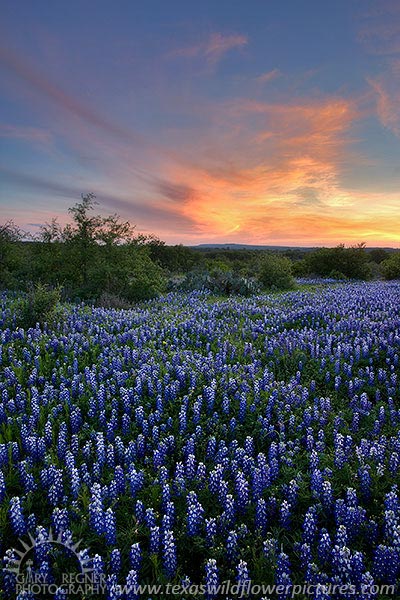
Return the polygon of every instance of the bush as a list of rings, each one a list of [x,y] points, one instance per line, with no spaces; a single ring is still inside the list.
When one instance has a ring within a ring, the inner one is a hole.
[[[396,252],[386,259],[380,263],[380,267],[383,278],[387,280],[397,279],[400,278],[400,252]]]
[[[133,306],[124,298],[116,294],[111,293],[106,291],[101,293],[101,294],[97,301],[97,306],[102,308],[117,309],[129,309]]]
[[[187,291],[202,290],[207,290],[216,295],[238,295],[249,296],[259,292],[259,286],[257,282],[254,278],[244,277],[237,275],[230,271],[226,271],[215,269],[211,273],[207,271],[192,271],[188,273],[183,281],[180,285],[180,289]]]
[[[364,243],[359,245],[346,248],[343,244],[333,248],[320,248],[307,256],[307,260],[309,264],[311,273],[324,277],[331,277],[332,272],[341,273],[345,278],[362,280],[371,278],[371,267],[368,261],[368,255]]]
[[[50,325],[53,324],[59,314],[59,305],[61,297],[61,287],[51,288],[42,284],[37,284],[29,289],[25,297],[20,300],[17,306],[17,316],[16,321],[19,326],[25,329],[37,326],[36,324],[42,325],[46,323]]]
[[[271,254],[264,257],[260,265],[258,278],[265,289],[287,290],[293,288],[295,284],[292,274],[292,264],[289,258]]]
[[[130,256],[130,262],[126,285],[121,287],[120,294],[129,301],[138,301],[151,299],[156,297],[166,289],[166,280],[164,276],[162,268],[151,259],[145,248],[139,248]]]

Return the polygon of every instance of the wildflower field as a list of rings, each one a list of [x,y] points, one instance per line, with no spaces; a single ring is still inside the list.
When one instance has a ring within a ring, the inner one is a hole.
[[[68,306],[58,324],[25,330],[13,327],[13,296],[1,296],[0,395],[0,507],[2,571],[2,598],[16,598],[16,567],[21,540],[31,543],[30,574],[41,573],[46,581],[55,582],[57,600],[71,597],[61,584],[60,572],[77,567],[60,545],[45,543],[50,534],[69,545],[80,541],[79,558],[105,579],[104,598],[159,598],[158,594],[139,595],[135,584],[180,584],[191,598],[190,585],[205,585],[204,598],[220,597],[216,586],[224,581],[278,585],[276,598],[292,598],[292,586],[312,583],[311,592],[298,598],[392,598],[376,590],[381,584],[396,585],[400,577],[400,405],[400,283],[375,283],[328,285],[301,291],[241,298],[216,299],[206,293],[172,294],[128,311]],[[36,598],[28,591],[20,591],[18,598]]]

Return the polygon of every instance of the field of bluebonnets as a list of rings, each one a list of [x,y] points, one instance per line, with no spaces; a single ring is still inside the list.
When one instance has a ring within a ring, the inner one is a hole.
[[[1,296],[0,396],[0,493],[1,551],[3,558],[2,588],[5,598],[15,598],[15,575],[11,570],[20,539],[46,540],[49,533],[81,542],[81,555],[95,572],[105,576],[108,598],[136,598],[135,590],[121,592],[118,585],[141,583],[216,584],[225,580],[290,586],[277,597],[291,597],[290,584],[327,584],[311,592],[310,598],[351,598],[364,585],[363,599],[382,598],[374,586],[398,583],[400,572],[400,434],[399,423],[400,283],[344,283],[300,291],[243,298],[215,299],[206,293],[172,294],[130,310],[109,310],[79,306],[69,306],[56,326],[25,330],[12,327],[14,297]],[[63,566],[53,547],[38,542],[30,564],[33,571],[55,580]],[[347,584],[349,592],[335,593],[328,584]],[[67,598],[60,587],[54,597]]]

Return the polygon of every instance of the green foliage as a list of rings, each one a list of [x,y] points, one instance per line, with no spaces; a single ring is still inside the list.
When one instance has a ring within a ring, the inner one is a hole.
[[[127,273],[126,285],[122,287],[121,294],[129,300],[135,301],[146,300],[156,297],[166,289],[166,281],[161,267],[152,261],[146,248],[136,247],[134,252],[131,251],[129,257],[129,270]]]
[[[14,287],[14,275],[16,270],[19,265],[21,258],[21,254],[20,249],[17,243],[23,237],[23,232],[11,221],[7,221],[6,223],[0,226],[0,288],[10,288]]]
[[[272,254],[269,254],[264,257],[260,263],[258,277],[264,288],[268,289],[287,290],[293,288],[295,284],[292,274],[292,264],[289,258]]]
[[[293,276],[298,277],[306,277],[310,273],[308,261],[304,259],[298,259],[300,260],[295,260],[292,264],[292,272]]]
[[[17,306],[17,325],[26,329],[36,326],[37,323],[41,325],[45,323],[49,324],[53,324],[56,319],[60,314],[59,307],[61,296],[61,288],[51,288],[45,285],[39,283],[30,288],[25,297],[20,300]]]
[[[150,254],[150,258],[168,272],[173,273],[182,273],[187,272],[203,262],[203,258],[199,253],[192,249],[181,245],[168,246],[162,241],[155,238],[148,241],[147,245]]]
[[[387,280],[397,279],[400,278],[400,252],[394,253],[388,258],[381,262],[380,267],[383,278]]]
[[[96,202],[94,194],[87,194],[68,211],[72,216],[72,222],[62,229],[55,219],[41,228],[38,238],[30,247],[30,253],[33,259],[28,279],[53,286],[61,284],[67,298],[94,301],[98,300],[102,293],[111,294],[127,301],[149,299],[159,294],[164,288],[164,281],[161,267],[152,260],[148,248],[150,243],[156,244],[157,240],[152,236],[135,235],[135,227],[115,214],[104,217],[95,213]]]
[[[361,244],[347,248],[342,244],[334,248],[320,248],[309,254],[307,258],[311,273],[324,277],[331,277],[333,272],[342,274],[345,278],[354,279],[369,279],[371,276],[371,269],[368,260],[368,255],[365,248],[365,244]]]
[[[368,253],[370,261],[375,262],[373,263],[379,264],[384,260],[388,258],[389,256],[388,252],[385,249],[381,248],[373,248]]]
[[[338,280],[346,280],[347,278],[343,273],[337,270],[332,270],[329,275],[330,280],[331,279]]]

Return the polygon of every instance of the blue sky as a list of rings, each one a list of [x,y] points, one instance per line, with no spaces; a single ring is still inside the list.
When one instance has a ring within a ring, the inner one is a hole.
[[[400,3],[393,1],[227,1],[209,2],[63,1],[3,2],[0,49],[0,204],[3,221],[10,219],[32,232],[55,215],[64,224],[68,207],[78,201],[81,193],[94,192],[104,213],[116,212],[137,225],[138,231],[153,232],[169,243],[240,242],[270,244],[313,245],[365,242],[369,245],[400,246],[400,232],[393,217],[400,207]]]

